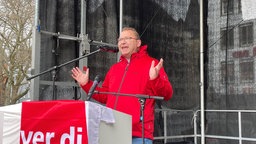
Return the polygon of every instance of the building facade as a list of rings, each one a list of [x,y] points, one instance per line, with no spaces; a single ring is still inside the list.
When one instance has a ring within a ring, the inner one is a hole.
[[[209,86],[214,88],[214,92],[222,94],[229,94],[231,95],[236,94],[240,95],[247,94],[255,94],[255,65],[256,47],[254,43],[255,39],[254,37],[255,33],[255,19],[244,19],[243,15],[242,6],[241,0],[223,0],[215,1],[211,0],[208,4],[208,51],[209,61],[208,65],[209,73]]]

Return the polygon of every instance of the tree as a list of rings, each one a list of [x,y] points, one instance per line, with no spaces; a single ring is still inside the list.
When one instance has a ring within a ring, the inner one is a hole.
[[[32,39],[32,32],[34,12],[34,4],[33,0],[1,0],[0,3],[0,65],[0,106],[16,103],[19,99],[27,94],[29,90],[29,84],[26,79],[28,71],[31,66],[31,61]]]

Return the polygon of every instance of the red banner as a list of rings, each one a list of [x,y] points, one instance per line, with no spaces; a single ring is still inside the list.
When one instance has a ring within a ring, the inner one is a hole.
[[[88,142],[86,125],[85,102],[83,101],[76,101],[68,100],[66,101],[55,101],[23,102],[22,105],[21,121],[20,138],[20,143],[23,144],[83,144],[87,144]]]

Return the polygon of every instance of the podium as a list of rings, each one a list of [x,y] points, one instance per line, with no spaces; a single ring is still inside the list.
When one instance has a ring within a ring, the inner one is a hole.
[[[99,137],[100,135],[99,144],[131,144],[132,142],[132,135],[131,116],[114,110],[114,116],[116,120],[114,125],[109,125],[103,122],[100,123],[100,132]]]
[[[112,124],[108,124],[104,122],[100,122],[99,127],[99,144],[131,144],[132,142],[132,118],[130,115],[114,110],[111,109],[112,113],[113,111],[113,116],[115,120],[116,121]],[[108,114],[109,115],[105,110],[110,109],[96,103],[90,102],[91,101],[86,101],[87,106],[89,106],[90,107],[86,109],[95,112],[96,108],[97,110],[101,109],[101,112],[104,112]],[[89,112],[90,117],[97,116],[97,113],[101,113],[99,111],[93,114],[92,114]],[[88,138],[94,137],[94,135],[89,135],[91,134],[89,130],[88,133]],[[90,126],[90,124],[94,122],[87,121],[89,128]],[[95,121],[95,118],[92,118],[92,121]],[[95,140],[94,139],[92,143],[94,143]]]
[[[88,144],[131,144],[132,142],[132,125],[131,127],[132,120],[131,116],[111,109],[96,103],[92,102],[85,101],[85,108],[86,128],[87,132]],[[22,133],[26,137],[22,139],[28,140],[33,138],[32,133],[30,138],[27,133],[23,132],[22,125],[22,120],[21,116],[23,111],[23,102],[22,104],[18,104],[0,107],[0,144],[10,143],[15,144],[19,144],[21,137]],[[47,109],[54,109],[58,112],[63,110],[63,107],[71,108],[69,103],[76,103],[76,101],[66,101],[64,102],[60,101],[56,101],[58,104],[51,107],[48,106]],[[79,144],[79,140],[82,136],[81,132],[75,128],[75,139],[79,139],[74,142],[74,144]],[[36,105],[38,103],[38,107],[42,107],[41,104],[48,105],[46,104],[51,103],[54,101],[48,102],[50,101],[39,101],[41,102],[25,102],[29,105],[30,103]],[[46,140],[46,135],[41,136],[37,134],[36,139],[41,142]],[[94,118],[100,117],[104,120],[97,120]],[[95,127],[95,122],[99,121],[99,123],[96,123],[96,127],[98,127],[98,131]],[[53,137],[58,135],[56,131],[55,135],[51,135],[53,140]],[[71,132],[69,132],[69,136],[72,136]],[[76,111],[71,111],[75,113],[81,110]],[[40,134],[43,133],[39,128]],[[32,121],[34,117],[31,115]],[[59,106],[60,108],[62,109],[58,110]],[[49,140],[48,143],[52,143]],[[84,141],[81,143],[84,144]],[[72,117],[69,118],[72,119]]]

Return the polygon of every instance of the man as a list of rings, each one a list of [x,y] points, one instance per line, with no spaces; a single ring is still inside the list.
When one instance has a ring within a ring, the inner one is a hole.
[[[163,65],[163,58],[158,62],[157,60],[151,57],[147,53],[147,45],[141,46],[141,41],[139,35],[135,29],[128,27],[123,28],[118,40],[118,47],[121,54],[120,61],[112,66],[106,75],[101,88],[97,86],[96,90],[100,92],[109,92],[125,94],[134,94],[134,96],[129,96],[100,94],[94,94],[93,97],[96,100],[102,103],[106,104],[106,106],[125,113],[132,116],[132,137],[133,144],[141,144],[143,139],[142,130],[142,124],[141,105],[138,97],[135,96],[137,94],[153,96],[160,96],[164,98],[164,100],[168,100],[172,97],[173,91],[172,87],[164,70]],[[155,99],[146,99],[144,109],[144,136],[145,144],[152,144],[153,140],[154,122],[154,107]],[[89,80],[89,70],[88,68],[84,74],[78,67],[72,69],[72,76],[80,85],[87,93],[92,85],[93,82]]]

